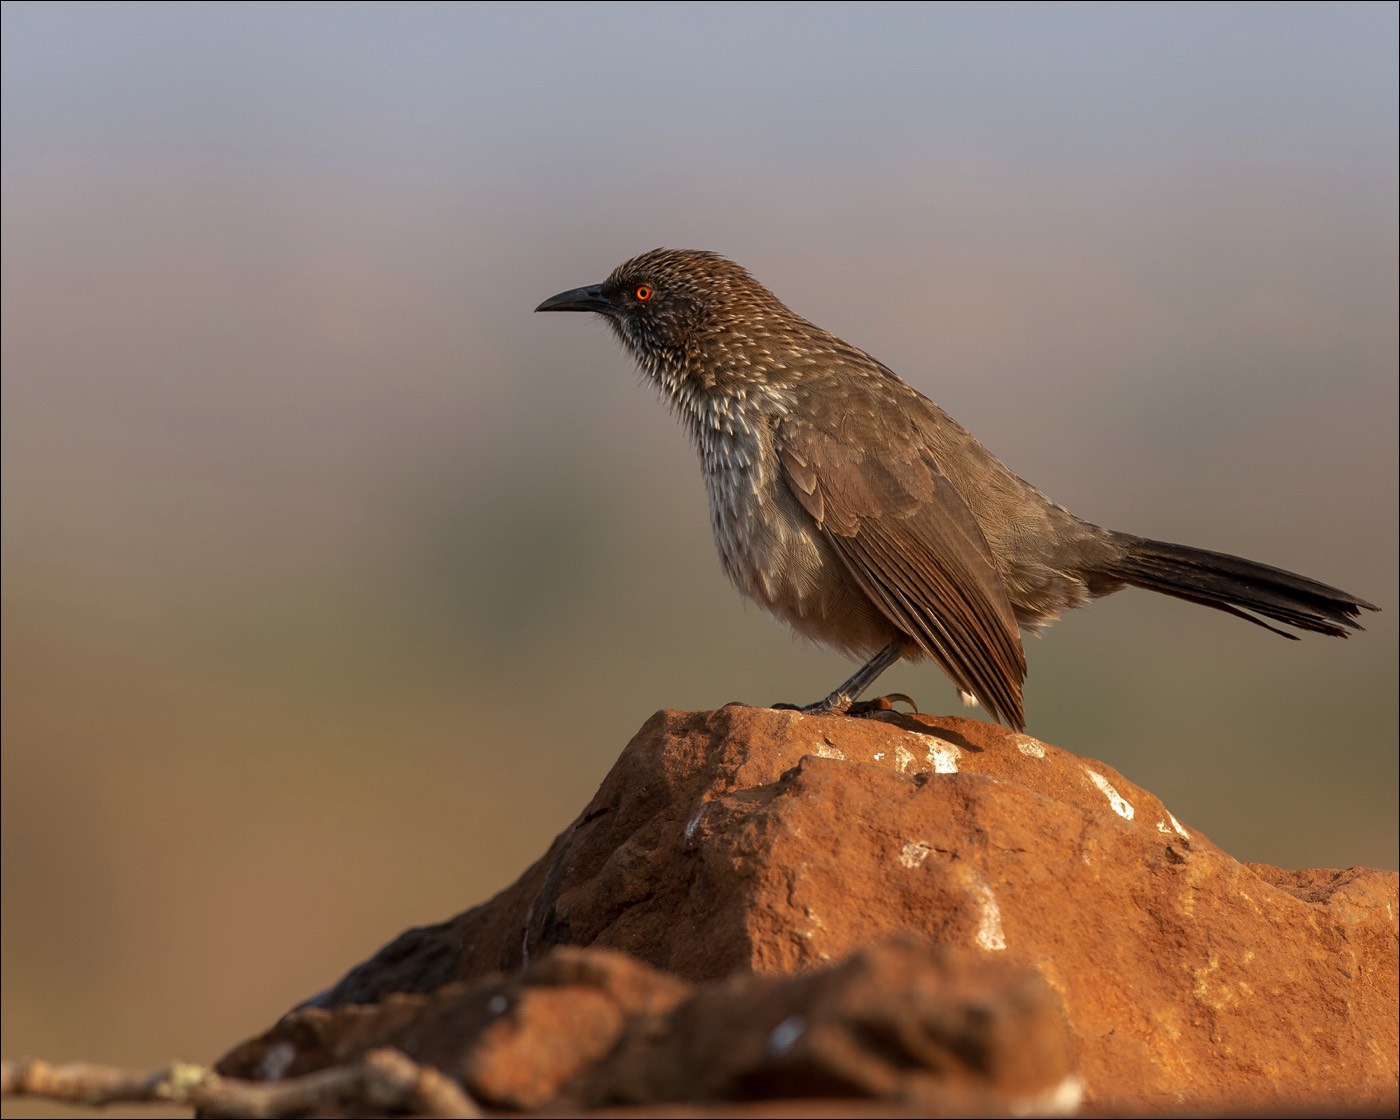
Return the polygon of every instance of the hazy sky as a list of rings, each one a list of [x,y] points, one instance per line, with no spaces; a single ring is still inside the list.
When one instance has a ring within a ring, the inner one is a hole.
[[[1056,167],[1170,165],[1183,160],[1296,160],[1318,152],[1377,170],[1392,167],[1396,110],[1395,4],[1277,4],[518,4],[4,4],[4,157],[6,161],[97,154],[182,154],[340,163],[382,158],[410,171],[454,167],[545,195],[563,185],[540,178],[566,168],[586,181],[664,178],[668,163],[684,161],[690,174],[729,174],[753,158],[873,186],[868,173],[931,160],[985,159]]]

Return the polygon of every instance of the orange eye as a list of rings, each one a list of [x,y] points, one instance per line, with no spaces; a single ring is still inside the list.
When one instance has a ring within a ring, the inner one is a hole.
[[[635,290],[634,295],[637,301],[642,302],[649,301],[653,296],[653,289],[646,285],[641,285]]]

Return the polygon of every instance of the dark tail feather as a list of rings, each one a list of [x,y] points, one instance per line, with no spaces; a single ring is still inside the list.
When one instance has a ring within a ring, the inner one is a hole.
[[[1357,620],[1361,610],[1379,610],[1374,605],[1338,589],[1294,573],[1226,554],[1125,535],[1117,537],[1125,552],[1119,559],[1103,566],[1102,572],[1115,580],[1201,604],[1241,617],[1295,641],[1298,636],[1270,625],[1257,615],[1307,631],[1342,637],[1362,628]]]

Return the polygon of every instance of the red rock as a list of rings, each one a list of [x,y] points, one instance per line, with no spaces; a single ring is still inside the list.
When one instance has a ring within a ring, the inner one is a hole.
[[[878,1099],[941,1115],[1026,1113],[1077,1104],[1080,1092],[1066,1017],[1058,996],[1037,974],[969,950],[951,950],[908,938],[865,948],[837,966],[789,977],[745,974],[698,988],[611,950],[560,948],[514,977],[450,983],[434,993],[390,996],[380,1004],[301,1009],[224,1059],[220,1071],[239,1077],[294,1076],[351,1060],[388,1044],[457,1078],[476,1099],[494,1108],[524,1111],[677,1101],[769,1100],[806,1096]]]
[[[1096,1107],[1260,1109],[1300,1099],[1375,1108],[1395,1101],[1397,1081],[1397,875],[1373,870],[1291,872],[1236,862],[1111,768],[983,722],[889,714],[862,720],[731,706],[714,713],[658,713],[636,735],[581,816],[513,887],[447,923],[408,932],[318,998],[326,1019],[306,1052],[330,1061],[366,1014],[346,1005],[377,1002],[375,1045],[391,1044],[420,1017],[448,1013],[430,1000],[411,1013],[393,992],[433,992],[448,983],[515,971],[561,945],[613,948],[696,984],[810,973],[884,939],[909,933],[1021,976],[1038,972],[1062,1000],[1084,1089]],[[620,1061],[618,1045],[645,1015],[591,996],[574,1006],[550,1004],[548,1020],[587,1038],[592,1048],[534,1042],[519,1051],[534,1072],[492,1073],[495,1099],[533,1108],[512,1084],[585,1085]],[[755,1081],[719,1079],[696,1067],[662,1076],[679,1051],[663,1037],[649,1051],[655,1075],[646,1094],[621,1100],[733,1097]],[[840,1045],[820,1046],[805,1044],[803,1074],[782,1084],[840,1087]],[[471,997],[439,1026],[475,1038],[483,1033]],[[912,1100],[870,1074],[859,1093]],[[911,1057],[905,1089],[938,1066]],[[988,994],[1017,982],[981,977]],[[664,1030],[679,1031],[688,1020],[677,1011]],[[306,1012],[287,1029],[309,1030]],[[761,986],[743,997],[763,1004]],[[703,991],[684,1006],[705,1007]]]
[[[862,949],[838,965],[789,977],[741,975],[705,987],[663,1021],[641,1025],[616,1052],[577,1084],[573,1098],[586,1105],[687,1100],[723,1101],[807,1097],[882,1099],[939,1115],[1061,1112],[1077,1104],[1081,1094],[1067,1021],[1059,998],[1038,974],[967,949],[955,950],[907,937]]]

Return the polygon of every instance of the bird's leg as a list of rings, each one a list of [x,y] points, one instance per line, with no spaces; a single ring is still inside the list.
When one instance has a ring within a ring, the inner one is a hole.
[[[799,709],[813,715],[846,714],[856,700],[870,687],[883,671],[900,658],[904,649],[903,641],[895,641],[888,645],[823,700]]]

